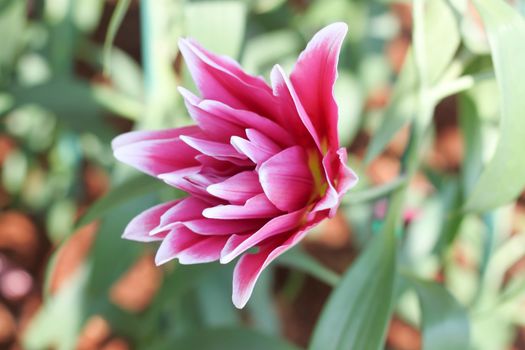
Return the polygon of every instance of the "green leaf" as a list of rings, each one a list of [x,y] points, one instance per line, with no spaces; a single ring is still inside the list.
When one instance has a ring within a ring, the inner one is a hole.
[[[395,279],[396,261],[396,242],[393,231],[376,236],[359,258],[349,269],[337,287],[333,292],[323,310],[314,332],[309,349],[314,350],[322,349],[329,350],[364,349],[371,350],[382,349],[386,330],[391,314]]]
[[[203,1],[201,2],[190,2],[184,8],[184,12],[186,24],[186,34],[190,37],[194,38],[210,51],[227,55],[231,57],[238,58],[243,39],[246,19],[246,8],[244,3],[236,1]]]
[[[51,111],[64,123],[72,129],[79,132],[92,132],[97,135],[108,139],[113,135],[108,125],[103,122],[102,115],[102,110],[95,98],[94,91],[91,86],[81,80],[71,79],[56,79],[43,84],[28,87],[20,86],[13,86],[10,91],[15,100],[15,107],[31,104],[35,104]]]
[[[261,74],[266,68],[270,69],[275,63],[282,59],[299,51],[301,47],[300,39],[296,33],[290,30],[281,30],[262,34],[247,41],[243,54],[242,65],[246,70],[255,74]],[[272,50],[268,50],[268,46],[272,48]]]
[[[278,263],[286,266],[304,271],[308,273],[331,286],[337,285],[341,278],[335,272],[331,271],[301,249],[296,248],[283,255],[278,259]]]
[[[94,220],[102,217],[111,209],[123,204],[132,199],[139,196],[158,191],[166,186],[163,182],[146,175],[139,175],[129,179],[118,185],[113,187],[107,194],[95,202],[79,220],[76,227],[84,226]]]
[[[222,328],[218,329],[206,329],[188,333],[173,340],[170,347],[164,343],[159,343],[150,348],[157,350],[172,348],[179,350],[192,350],[196,349],[203,350],[244,350],[248,349],[253,350],[298,350],[298,348],[282,340],[259,333],[255,331],[241,328]]]
[[[469,320],[466,311],[444,287],[436,282],[426,281],[407,274],[402,276],[405,277],[415,290],[419,298],[423,316],[422,320],[423,346],[423,350],[464,350],[469,348],[469,337],[470,331]]]
[[[525,108],[525,84],[525,67],[523,63],[525,59],[525,21],[523,17],[502,1],[497,0],[475,1],[475,3],[480,12],[487,31],[491,48],[493,62],[500,93],[501,107],[500,138],[494,156],[483,172],[466,204],[466,210],[480,212],[492,209],[514,200],[521,192],[525,185],[525,162],[520,161],[525,147],[525,120],[522,115]]]
[[[131,0],[119,0],[113,13],[110,21],[106,36],[104,43],[104,71],[110,74],[111,52],[114,40],[116,36],[117,32],[123,21],[129,7]]]

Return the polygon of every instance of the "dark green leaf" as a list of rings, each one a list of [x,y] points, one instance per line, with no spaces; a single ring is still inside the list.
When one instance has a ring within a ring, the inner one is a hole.
[[[95,202],[79,220],[76,227],[80,227],[94,220],[102,217],[111,209],[123,204],[131,199],[150,193],[156,192],[163,188],[167,188],[166,184],[153,177],[145,175],[137,175],[112,188],[107,194]]]
[[[314,350],[322,349],[327,350],[365,349],[374,350],[382,348],[386,329],[391,316],[396,266],[396,242],[393,232],[387,232],[377,235],[354,264],[350,268],[330,297],[315,328],[309,349]]]
[[[206,329],[189,333],[175,339],[171,344],[157,344],[150,349],[159,350],[166,349],[189,350],[247,350],[299,350],[294,346],[277,338],[264,335],[255,331],[241,328],[225,328],[221,329]]]

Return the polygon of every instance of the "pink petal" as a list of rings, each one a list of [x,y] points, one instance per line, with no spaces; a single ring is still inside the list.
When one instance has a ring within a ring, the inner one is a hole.
[[[202,236],[192,232],[188,229],[184,227],[176,227],[171,231],[162,242],[157,252],[155,259],[155,263],[159,265],[176,258],[178,259],[180,264],[193,264],[211,262],[219,259],[221,249],[223,248],[227,238],[226,236]]]
[[[203,135],[198,127],[194,126],[158,131],[136,131],[124,134],[115,138],[112,143],[115,158],[148,174],[156,176],[163,173],[169,172],[198,164],[195,158],[198,152],[181,141],[181,135]]]
[[[223,160],[219,160],[210,156],[200,154],[200,155],[196,156],[197,161],[202,165],[202,170],[212,171],[217,174],[221,176],[230,176],[236,173],[244,168],[227,161]],[[245,168],[252,168],[250,166]]]
[[[235,135],[240,136],[244,136],[244,128],[214,114],[213,114],[199,106],[201,100],[195,96],[189,91],[183,88],[179,87],[179,90],[183,97],[188,111],[191,117],[208,136],[215,140],[225,142],[229,142],[231,136]]]
[[[268,220],[264,219],[254,219],[232,220],[210,219],[204,218],[184,222],[184,225],[194,232],[204,235],[220,235],[243,234],[256,230],[262,226]]]
[[[263,269],[269,265],[276,258],[294,246],[305,236],[309,229],[317,224],[323,218],[314,218],[302,229],[292,234],[284,241],[279,236],[261,246],[259,252],[252,254],[245,254],[238,262],[234,271],[232,300],[235,306],[240,309],[244,307],[252,294],[255,284]]]
[[[214,115],[218,118],[225,121],[236,124],[244,129],[254,129],[270,137],[278,144],[288,146],[292,144],[291,136],[289,132],[275,122],[268,118],[246,110],[235,109],[218,101],[210,100],[203,100],[199,105],[199,107]]]
[[[208,192],[216,197],[224,199],[234,204],[242,204],[255,195],[262,193],[262,190],[257,173],[254,171],[244,171],[233,176],[222,182],[211,185],[207,188]]]
[[[230,219],[244,219],[265,218],[272,217],[281,213],[281,211],[274,206],[268,199],[265,194],[262,193],[247,200],[244,205],[219,205],[214,207],[208,208],[203,211],[203,215],[208,218],[223,219],[223,220]]]
[[[202,218],[202,211],[211,204],[196,197],[186,197],[170,208],[160,217],[160,222],[156,228],[152,230],[151,234],[168,230],[181,223],[187,221]]]
[[[315,35],[301,54],[291,74],[290,79],[307,114],[322,140],[326,139],[330,149],[339,145],[337,130],[338,109],[333,94],[333,88],[337,75],[337,67],[340,49],[347,30],[347,25],[343,23],[334,23],[324,28]]]
[[[277,144],[270,139],[267,135],[262,133],[255,129],[247,129],[246,134],[248,138],[252,143],[256,145],[261,149],[273,154],[277,153],[282,150]]]
[[[147,242],[154,241],[162,239],[162,237],[150,235],[150,231],[159,225],[162,215],[171,208],[177,205],[181,201],[172,201],[170,202],[157,205],[144,211],[131,220],[126,227],[122,236],[123,238],[136,241]]]
[[[272,70],[271,77],[274,93],[281,101],[282,112],[292,120],[288,124],[289,126],[297,137],[298,143],[307,147],[310,143],[310,138],[315,143],[320,151],[322,151],[321,141],[317,131],[311,121],[304,108],[291,83],[280,66],[276,65]]]
[[[195,167],[187,168],[172,172],[158,175],[158,177],[168,184],[192,195],[212,203],[216,202],[216,198],[212,197],[206,190],[207,187],[215,183],[221,182],[225,180],[225,178],[212,173],[208,174],[203,174],[201,173],[203,169],[200,165]]]
[[[305,210],[300,210],[294,212],[285,214],[274,218],[268,222],[253,234],[245,235],[237,235],[235,234],[230,237],[221,253],[221,257],[220,262],[223,264],[228,263],[247,250],[270,237],[287,232],[303,224],[303,219],[305,214]]]
[[[262,164],[259,170],[259,178],[265,194],[274,205],[281,210],[290,212],[306,206],[312,194],[314,185],[312,175],[308,165],[307,157],[303,149],[297,145],[286,149],[272,157]]]
[[[239,152],[247,156],[251,161],[257,165],[257,170],[260,165],[264,162],[270,158],[275,155],[275,153],[243,138],[233,136],[231,139],[231,143],[234,148]]]
[[[346,149],[342,148],[335,152],[329,150],[323,159],[322,163],[326,181],[328,185],[327,191],[321,200],[318,201],[312,211],[320,211],[330,209],[330,217],[334,216],[339,205],[342,197],[347,191],[357,183],[358,177],[347,165],[347,154]],[[334,183],[338,183],[335,187]]]
[[[189,112],[193,119],[197,121],[202,129],[206,131],[213,137],[220,138],[229,133],[229,136],[244,136],[244,132],[239,133],[240,130],[249,129],[255,129],[267,135],[279,144],[287,146],[291,145],[291,135],[282,127],[270,119],[259,115],[253,112],[234,108],[218,101],[212,100],[203,100],[194,95],[189,91],[183,88],[179,87],[179,91],[182,95],[184,99]]]
[[[235,164],[242,165],[250,165],[250,163],[247,159],[245,155],[238,152],[233,146],[229,144],[191,137],[182,135],[180,138],[183,141],[188,145],[203,154],[216,158],[216,159],[229,161]]]
[[[270,88],[262,78],[252,76],[242,71],[238,64],[228,58],[212,54],[193,41],[183,39],[179,41],[179,48],[184,58],[190,72],[198,88],[202,94],[203,98],[220,101],[234,108],[252,111],[270,118],[274,118],[278,113],[272,92]]]

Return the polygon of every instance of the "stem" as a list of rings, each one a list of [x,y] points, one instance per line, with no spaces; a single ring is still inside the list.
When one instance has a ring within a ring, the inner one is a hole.
[[[431,94],[433,101],[439,101],[446,97],[450,96],[469,89],[475,85],[483,81],[489,80],[494,78],[494,72],[490,71],[491,72],[484,72],[472,75],[463,76],[454,80],[450,81],[446,81],[440,84],[432,90]]]
[[[406,177],[401,176],[388,183],[378,186],[373,187],[368,189],[349,193],[349,196],[345,197],[343,200],[342,206],[347,205],[354,205],[372,201],[385,197],[402,185],[406,182]]]

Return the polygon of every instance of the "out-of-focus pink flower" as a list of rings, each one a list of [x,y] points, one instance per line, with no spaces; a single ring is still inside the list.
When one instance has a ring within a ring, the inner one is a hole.
[[[323,219],[334,215],[344,193],[356,183],[357,177],[347,165],[347,151],[339,146],[337,128],[338,110],[333,94],[339,51],[347,29],[344,23],[334,23],[317,33],[300,56],[289,78],[277,64],[271,72],[271,87],[261,78],[246,74],[237,63],[229,58],[212,54],[190,39],[180,40],[179,47],[200,92],[199,97],[184,89],[180,89],[190,115],[198,125],[167,130],[131,132],[117,137],[112,143],[115,158],[190,194],[186,198],[162,204],[147,210],[131,220],[122,237],[138,241],[162,241],[156,256],[156,264],[162,264],[176,257],[182,265],[217,261],[227,263],[242,255],[235,268],[233,279],[233,302],[239,309],[245,305],[262,270],[273,260],[299,242],[309,230]]]

